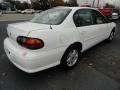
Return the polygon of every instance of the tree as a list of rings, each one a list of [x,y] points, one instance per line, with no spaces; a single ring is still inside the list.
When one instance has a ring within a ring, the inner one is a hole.
[[[69,0],[68,3],[69,6],[78,6],[77,0]]]
[[[15,1],[16,8],[17,10],[21,10],[22,6],[20,1]]]
[[[40,3],[36,1],[37,2],[33,2],[32,4],[32,8],[36,10],[38,10],[42,9]]]
[[[30,7],[30,4],[26,2],[23,2],[22,5],[22,10],[27,9],[31,8]]]
[[[53,0],[52,3],[53,6],[64,6],[64,1],[62,0]]]
[[[39,0],[40,5],[43,10],[45,10],[50,8],[49,4],[49,0]]]
[[[115,6],[111,4],[107,3],[106,4],[104,8],[115,8]]]
[[[10,4],[15,5],[15,1],[13,0],[4,0],[5,2],[9,2]]]
[[[44,10],[57,6],[63,6],[64,5],[64,1],[62,0],[31,0],[32,4],[32,7],[36,9],[40,9]],[[39,7],[41,8],[37,8],[37,6]],[[39,3],[39,4],[38,5],[38,3]]]
[[[10,3],[14,0],[2,0],[5,2],[10,2]]]
[[[5,2],[9,3],[10,6],[8,6],[12,9],[10,10],[15,10],[15,1],[13,0],[2,0]]]

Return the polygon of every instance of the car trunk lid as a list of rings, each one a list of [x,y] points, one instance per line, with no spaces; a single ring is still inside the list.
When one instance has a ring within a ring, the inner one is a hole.
[[[42,30],[50,28],[50,25],[40,24],[29,22],[21,22],[23,23],[19,23],[9,24],[7,30],[7,31],[9,38],[10,38],[15,41],[16,41],[17,37],[20,36],[28,36],[28,34],[32,31],[38,30]]]

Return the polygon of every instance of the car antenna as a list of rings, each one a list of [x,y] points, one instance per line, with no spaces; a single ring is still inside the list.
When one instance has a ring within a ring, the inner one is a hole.
[[[52,29],[51,22],[48,10],[47,12],[50,24],[50,29]],[[51,0],[48,0],[49,6],[50,9],[52,7],[50,1]]]

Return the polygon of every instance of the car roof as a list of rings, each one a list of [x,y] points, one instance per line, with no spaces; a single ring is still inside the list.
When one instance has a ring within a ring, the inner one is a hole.
[[[96,8],[86,7],[69,7],[63,6],[59,6],[54,8],[62,9],[60,8],[66,9],[70,9],[74,10],[81,9],[89,9],[98,10]]]

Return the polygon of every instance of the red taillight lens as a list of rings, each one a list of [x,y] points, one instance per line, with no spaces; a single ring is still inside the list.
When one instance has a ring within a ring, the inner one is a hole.
[[[32,49],[38,49],[43,47],[44,45],[43,41],[39,39],[29,38],[27,39],[26,40],[23,45],[24,46],[27,48]]]
[[[20,45],[29,49],[33,49],[33,50],[42,48],[44,46],[44,42],[40,39],[34,38],[32,38],[20,36],[17,38],[17,41]]]

